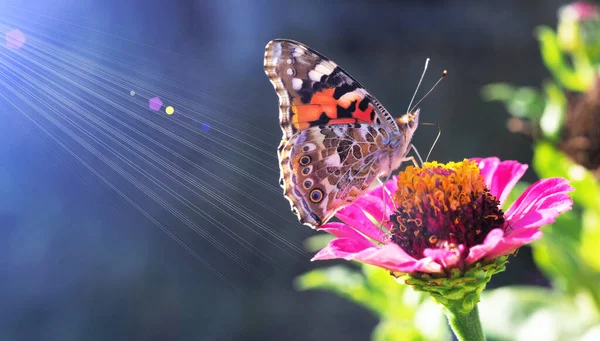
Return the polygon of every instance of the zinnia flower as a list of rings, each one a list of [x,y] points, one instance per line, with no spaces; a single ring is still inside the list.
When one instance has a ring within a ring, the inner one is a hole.
[[[531,185],[504,213],[501,207],[514,186],[528,167],[515,161],[501,161],[497,158],[485,158],[445,164],[435,162],[425,163],[423,168],[409,166],[396,177],[359,198],[354,204],[339,211],[336,215],[342,222],[330,222],[319,228],[337,237],[314,256],[313,260],[340,259],[353,260],[387,269],[400,280],[418,290],[427,292],[441,305],[458,340],[485,340],[476,307],[481,294],[493,274],[504,270],[508,256],[524,245],[540,238],[542,234],[539,228],[555,221],[559,214],[572,208],[572,199],[566,194],[574,189],[562,178],[543,179]]]
[[[501,208],[513,187],[526,171],[527,166],[514,161],[502,161],[494,157],[446,164],[426,163],[422,169],[410,166],[397,177],[378,187],[356,200],[354,204],[339,211],[336,215],[342,222],[333,222],[323,225],[320,229],[337,237],[313,257],[313,261],[340,258],[374,265],[391,271],[396,277],[410,275],[407,281],[423,290],[423,286],[443,284],[439,279],[455,279],[469,277],[474,281],[482,280],[483,287],[475,289],[477,295],[465,310],[471,309],[478,301],[480,293],[492,274],[503,270],[507,257],[520,247],[540,238],[542,234],[539,228],[555,221],[559,214],[572,208],[572,199],[566,194],[573,190],[566,179],[558,178],[543,179],[531,185],[504,213]],[[391,194],[382,195],[383,190],[391,193],[393,200],[389,198]],[[379,226],[378,222],[384,220],[383,226]]]

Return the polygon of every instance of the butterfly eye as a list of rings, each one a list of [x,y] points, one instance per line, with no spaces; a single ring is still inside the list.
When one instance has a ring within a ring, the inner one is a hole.
[[[306,166],[307,165],[311,162],[311,160],[310,156],[306,155],[305,155],[301,157],[299,161],[300,165]]]
[[[312,170],[312,166],[309,166],[302,169],[302,174],[304,175],[308,175],[310,174]]]
[[[323,192],[319,189],[313,189],[310,193],[310,200],[314,203],[318,203],[322,201],[323,197]]]
[[[303,185],[305,189],[308,189],[312,187],[313,183],[313,181],[309,179],[308,179],[304,181]]]

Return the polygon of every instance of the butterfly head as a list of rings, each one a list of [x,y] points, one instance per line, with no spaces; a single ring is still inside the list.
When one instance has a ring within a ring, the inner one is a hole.
[[[410,132],[410,138],[416,129],[418,125],[418,121],[420,112],[420,109],[417,109],[404,115],[396,120],[396,124],[397,124],[401,132],[407,133]]]

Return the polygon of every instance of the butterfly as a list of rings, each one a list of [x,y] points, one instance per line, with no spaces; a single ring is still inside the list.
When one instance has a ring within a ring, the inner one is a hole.
[[[279,98],[279,119],[283,137],[277,151],[280,164],[280,183],[285,198],[290,202],[292,210],[303,224],[316,228],[328,221],[338,210],[351,204],[359,197],[380,177],[387,177],[405,161],[411,146],[410,142],[418,125],[419,109],[409,112],[395,120],[379,101],[352,77],[335,63],[318,52],[299,42],[283,39],[274,39],[267,44],[264,59],[264,69]]]

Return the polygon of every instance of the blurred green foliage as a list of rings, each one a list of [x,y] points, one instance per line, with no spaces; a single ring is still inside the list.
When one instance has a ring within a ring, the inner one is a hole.
[[[524,120],[530,129],[521,131],[531,136],[533,140],[533,169],[540,178],[561,177],[568,179],[575,190],[571,195],[574,201],[574,210],[559,216],[554,225],[543,227],[544,237],[532,245],[535,263],[551,282],[553,288],[529,287],[510,287],[489,291],[482,297],[481,311],[484,327],[491,339],[504,340],[600,340],[600,185],[597,178],[586,168],[575,163],[559,149],[566,118],[569,113],[567,94],[589,92],[595,83],[600,69],[600,12],[594,4],[578,2],[559,9],[559,21],[557,32],[548,27],[541,27],[536,30],[543,62],[553,76],[553,80],[546,80],[540,90],[529,87],[519,87],[506,84],[490,84],[482,89],[482,97],[487,100],[503,102],[507,110],[514,119]],[[527,186],[520,183],[510,195],[513,201]]]

